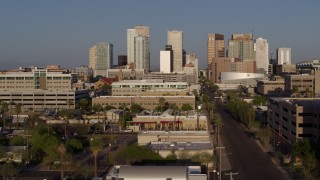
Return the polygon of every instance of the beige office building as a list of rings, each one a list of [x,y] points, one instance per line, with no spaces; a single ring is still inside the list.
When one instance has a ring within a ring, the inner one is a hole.
[[[311,138],[315,140],[319,140],[320,136],[320,122],[318,117],[320,116],[320,98],[270,98],[270,102],[268,106],[268,124],[273,130],[276,135],[276,138],[282,138],[275,141],[281,142],[285,141],[287,143],[292,144],[304,138]]]
[[[167,45],[171,45],[172,46],[173,54],[173,72],[181,71],[182,70],[183,62],[183,35],[182,31],[173,30],[167,32]]]
[[[61,72],[49,72],[47,69],[35,68],[28,72],[4,72],[0,74],[0,90],[13,91],[22,91],[38,89],[49,90],[72,90],[72,83],[75,83],[77,79],[75,74],[68,74]]]
[[[10,91],[0,90],[0,99],[5,102],[9,104],[12,102],[16,104],[21,104],[22,112],[30,111],[31,108],[33,112],[34,111],[42,111],[45,109],[57,110],[68,109],[75,109],[75,105],[79,102],[81,98],[87,98],[90,91],[86,90],[75,91],[73,90],[62,90],[56,91],[50,90],[45,90],[35,89],[37,90]],[[12,107],[12,112],[15,107]]]
[[[208,68],[211,68],[212,59],[218,57],[225,57],[225,48],[224,39],[224,35],[220,34],[208,34],[207,46],[208,50],[207,48],[208,66]]]
[[[249,34],[233,34],[231,38],[228,43],[228,49],[227,53],[229,58],[238,58],[242,61],[252,61],[255,59],[254,46],[253,38],[251,33]]]
[[[273,81],[265,80],[259,80],[257,86],[257,93],[263,95],[265,95],[273,97],[283,97],[285,95],[284,90],[284,80]]]
[[[285,81],[285,92],[287,96],[297,97],[301,96],[308,97],[320,96],[320,70],[313,70],[311,74],[287,75],[284,77]]]
[[[195,96],[99,96],[101,97],[98,97],[92,98],[92,105],[100,104],[103,108],[104,107],[108,105],[113,106],[117,108],[123,105],[126,105],[126,107],[130,108],[131,104],[135,103],[139,104],[142,108],[149,110],[154,110],[158,105],[159,107],[159,99],[162,97],[170,104],[176,103],[176,104],[180,109],[183,104],[190,104],[193,108],[194,110],[195,104]]]

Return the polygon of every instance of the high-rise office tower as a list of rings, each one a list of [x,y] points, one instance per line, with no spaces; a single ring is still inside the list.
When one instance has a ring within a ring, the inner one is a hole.
[[[278,65],[287,64],[291,64],[291,48],[278,48],[277,51],[277,57]]]
[[[128,29],[127,32],[127,61],[128,65],[133,64],[136,69],[145,69],[146,71],[150,71],[150,42],[149,37],[150,39],[149,27],[147,26],[137,26],[133,29]]]
[[[262,38],[257,38],[259,39],[256,39],[254,48],[255,50],[255,56],[257,72],[261,73],[262,72],[268,73],[269,59],[269,46],[267,40]]]
[[[167,44],[172,46],[173,54],[173,72],[176,72],[181,70],[183,66],[183,35],[182,31],[173,30],[167,32]]]
[[[160,52],[160,72],[163,73],[171,73],[173,70],[173,55],[172,46],[170,45],[166,45],[166,46],[165,50],[161,51]]]
[[[254,56],[254,45],[252,33],[248,34],[233,34],[231,38],[228,43],[228,49],[227,53],[229,58],[238,58],[242,61],[253,61],[255,57]]]
[[[212,59],[218,57],[225,57],[225,48],[224,39],[224,35],[220,34],[208,34],[207,47],[208,48],[207,51],[208,65],[208,69],[209,67],[211,68]]]
[[[93,46],[94,47],[89,48],[89,68],[92,68],[92,70],[104,70],[111,69],[113,66],[113,44],[107,43],[98,43]]]
[[[127,65],[127,56],[125,55],[118,55],[118,66],[123,66]]]

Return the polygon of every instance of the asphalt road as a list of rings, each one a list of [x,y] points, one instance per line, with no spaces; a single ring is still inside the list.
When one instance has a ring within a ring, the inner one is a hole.
[[[233,176],[233,179],[238,180],[284,180],[289,179],[286,173],[283,173],[280,171],[281,167],[278,167],[272,162],[271,157],[268,153],[262,151],[261,149],[254,140],[252,135],[247,132],[246,128],[242,126],[235,120],[231,116],[226,110],[224,104],[220,103],[217,103],[216,110],[220,114],[222,119],[223,125],[221,129],[221,140],[226,152],[223,154],[227,155],[231,164],[231,170],[222,173],[222,179],[230,179],[230,176],[226,176],[225,173],[229,173],[231,172],[239,174]]]

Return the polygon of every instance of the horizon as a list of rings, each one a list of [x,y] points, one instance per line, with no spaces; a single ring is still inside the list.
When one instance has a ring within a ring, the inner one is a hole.
[[[249,0],[245,4],[235,0],[216,3],[205,0],[201,2],[186,1],[182,4],[178,2],[150,2],[146,0],[142,0],[132,3],[128,0],[107,2],[101,1],[94,2],[80,1],[65,1],[44,2],[37,0],[25,2],[10,1],[4,2],[0,8],[0,19],[2,23],[0,50],[0,69],[16,69],[20,67],[37,66],[41,67],[53,64],[59,65],[64,68],[72,68],[82,65],[88,65],[89,57],[89,48],[94,44],[100,42],[107,42],[114,45],[114,54],[113,61],[116,65],[118,55],[127,55],[126,30],[138,25],[150,26],[150,65],[152,70],[159,69],[159,59],[160,50],[164,50],[167,39],[167,30],[181,30],[183,34],[183,47],[188,53],[195,53],[199,60],[199,68],[204,69],[207,65],[207,36],[211,33],[223,34],[225,38],[225,45],[227,50],[227,43],[232,34],[249,33],[253,31],[254,39],[261,37],[268,40],[269,46],[269,54],[275,53],[277,48],[287,47],[292,49],[292,63],[307,60],[319,59],[320,38],[317,34],[320,30],[320,23],[316,23],[320,14],[317,9],[320,2],[313,0],[301,3],[301,1],[280,2],[276,1],[260,2]]]

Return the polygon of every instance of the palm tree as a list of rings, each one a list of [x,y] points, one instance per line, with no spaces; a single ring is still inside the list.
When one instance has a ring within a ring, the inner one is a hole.
[[[3,125],[4,129],[6,126],[6,118],[8,117],[6,117],[9,110],[9,106],[8,103],[4,102],[2,102],[1,105],[2,106],[1,109],[4,115],[3,120],[4,124]]]
[[[161,112],[163,112],[163,106],[164,106],[166,102],[165,98],[162,97],[158,99],[159,105],[161,109]]]
[[[179,107],[175,104],[177,103],[174,103],[170,105],[170,107],[172,110],[174,114],[174,130],[176,130],[176,116],[177,112],[179,109]],[[179,121],[178,123],[178,130],[179,128]]]
[[[90,143],[90,148],[93,154],[94,158],[94,176],[97,177],[97,158],[98,154],[102,149],[102,144],[100,143],[101,142],[95,139],[91,139],[93,140]]]
[[[215,126],[217,129],[217,146],[220,147],[219,142],[220,144],[220,129],[222,126],[223,125],[221,117],[219,113],[215,113],[213,117],[213,119]]]
[[[60,157],[61,165],[60,169],[61,175],[61,179],[64,179],[64,166],[63,168],[64,162],[64,157],[66,150],[65,146],[62,142],[58,148],[59,153],[60,151]]]
[[[23,106],[19,103],[15,105],[15,112],[17,115],[17,120],[16,129],[18,129],[19,125],[19,115],[21,112],[21,106]]]

